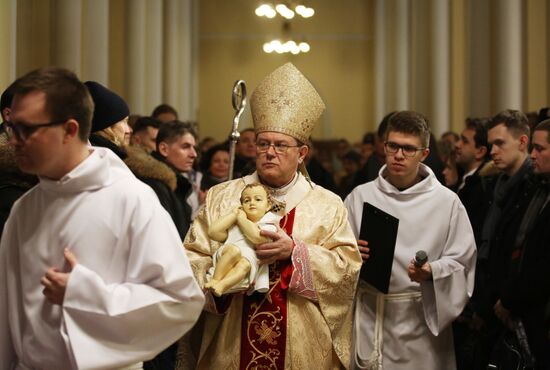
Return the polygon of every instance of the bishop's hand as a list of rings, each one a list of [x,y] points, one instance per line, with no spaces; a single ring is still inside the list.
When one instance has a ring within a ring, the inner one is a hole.
[[[272,239],[272,241],[260,244],[256,246],[256,254],[261,264],[271,264],[278,260],[287,260],[292,254],[294,242],[286,232],[277,225],[277,230],[274,232],[266,230],[261,230],[260,235]]]

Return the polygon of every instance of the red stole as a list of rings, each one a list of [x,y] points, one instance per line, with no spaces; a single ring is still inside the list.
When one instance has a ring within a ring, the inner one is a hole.
[[[252,296],[245,295],[243,299],[243,308],[241,334],[240,369],[267,369],[280,370],[284,369],[286,346],[287,312],[287,291],[293,269],[291,259],[284,261],[279,261],[269,266],[270,285],[267,293],[261,293],[255,292]],[[281,219],[280,226],[291,237],[293,228],[295,208]]]

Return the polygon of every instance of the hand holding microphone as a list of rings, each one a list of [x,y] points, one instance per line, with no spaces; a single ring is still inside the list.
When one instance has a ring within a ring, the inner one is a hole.
[[[432,272],[430,264],[428,262],[428,257],[426,252],[422,250],[416,251],[415,257],[411,261],[408,267],[408,275],[411,280],[419,283],[427,281],[432,280]]]
[[[416,252],[414,260],[414,265],[419,268],[423,266],[428,260],[428,257],[425,251],[421,250],[420,250]]]

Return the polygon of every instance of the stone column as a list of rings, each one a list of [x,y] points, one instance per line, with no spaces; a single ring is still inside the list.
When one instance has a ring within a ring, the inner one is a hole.
[[[432,131],[437,137],[450,128],[450,43],[450,10],[449,0],[432,0],[431,7],[432,13],[431,47],[432,52],[431,69],[431,107],[432,113],[430,118]]]
[[[145,42],[144,44],[146,29],[146,0],[132,0],[127,9],[127,39],[128,55],[126,67],[127,79],[126,79],[128,102],[131,112],[135,114],[149,114],[145,110],[144,104],[145,102]]]
[[[81,78],[84,80],[93,80],[105,85],[108,85],[109,75],[109,0],[83,0],[82,25],[83,34],[82,35],[83,42],[82,47],[82,74]]]
[[[145,74],[141,77],[145,80],[144,103],[144,113],[148,114],[159,104],[163,102],[162,92],[163,78],[163,28],[162,24],[163,10],[163,1],[153,0],[146,1],[146,32],[144,40],[146,53],[144,57],[145,63]]]
[[[506,109],[522,109],[522,59],[523,55],[522,42],[522,0],[499,0],[493,8],[494,22],[494,40],[495,50],[493,67],[495,71],[494,96],[494,113]]]
[[[70,69],[79,75],[81,71],[81,39],[82,4],[82,0],[55,0],[52,4],[52,39],[51,60],[54,65]]]
[[[375,32],[374,55],[374,72],[375,91],[374,95],[375,103],[375,120],[376,118],[375,130],[379,121],[383,118],[386,113],[386,90],[385,86],[386,80],[386,50],[385,21],[385,0],[376,0],[375,7],[375,24],[374,28]]]

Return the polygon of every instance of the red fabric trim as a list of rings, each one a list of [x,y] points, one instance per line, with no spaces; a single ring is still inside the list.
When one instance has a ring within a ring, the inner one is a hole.
[[[270,282],[270,289],[268,293],[263,294],[256,292],[250,296],[244,295],[243,300],[243,308],[241,334],[240,369],[284,369],[286,348],[287,310],[287,290],[293,270],[291,259],[284,261],[279,261],[269,266]],[[287,234],[291,236],[294,222],[295,208],[282,219],[280,224]]]
[[[292,256],[292,264],[294,269],[289,286],[289,290],[293,293],[300,295],[312,301],[318,302],[318,298],[314,287],[313,278],[309,261],[309,255],[307,247],[302,241],[295,241],[295,247]]]
[[[288,290],[289,285],[293,274],[294,268],[292,263],[288,263],[283,268],[281,272],[281,288],[284,290]],[[288,235],[292,236],[294,220],[295,216],[295,209],[294,209],[281,219],[280,224],[281,228],[283,228]]]

